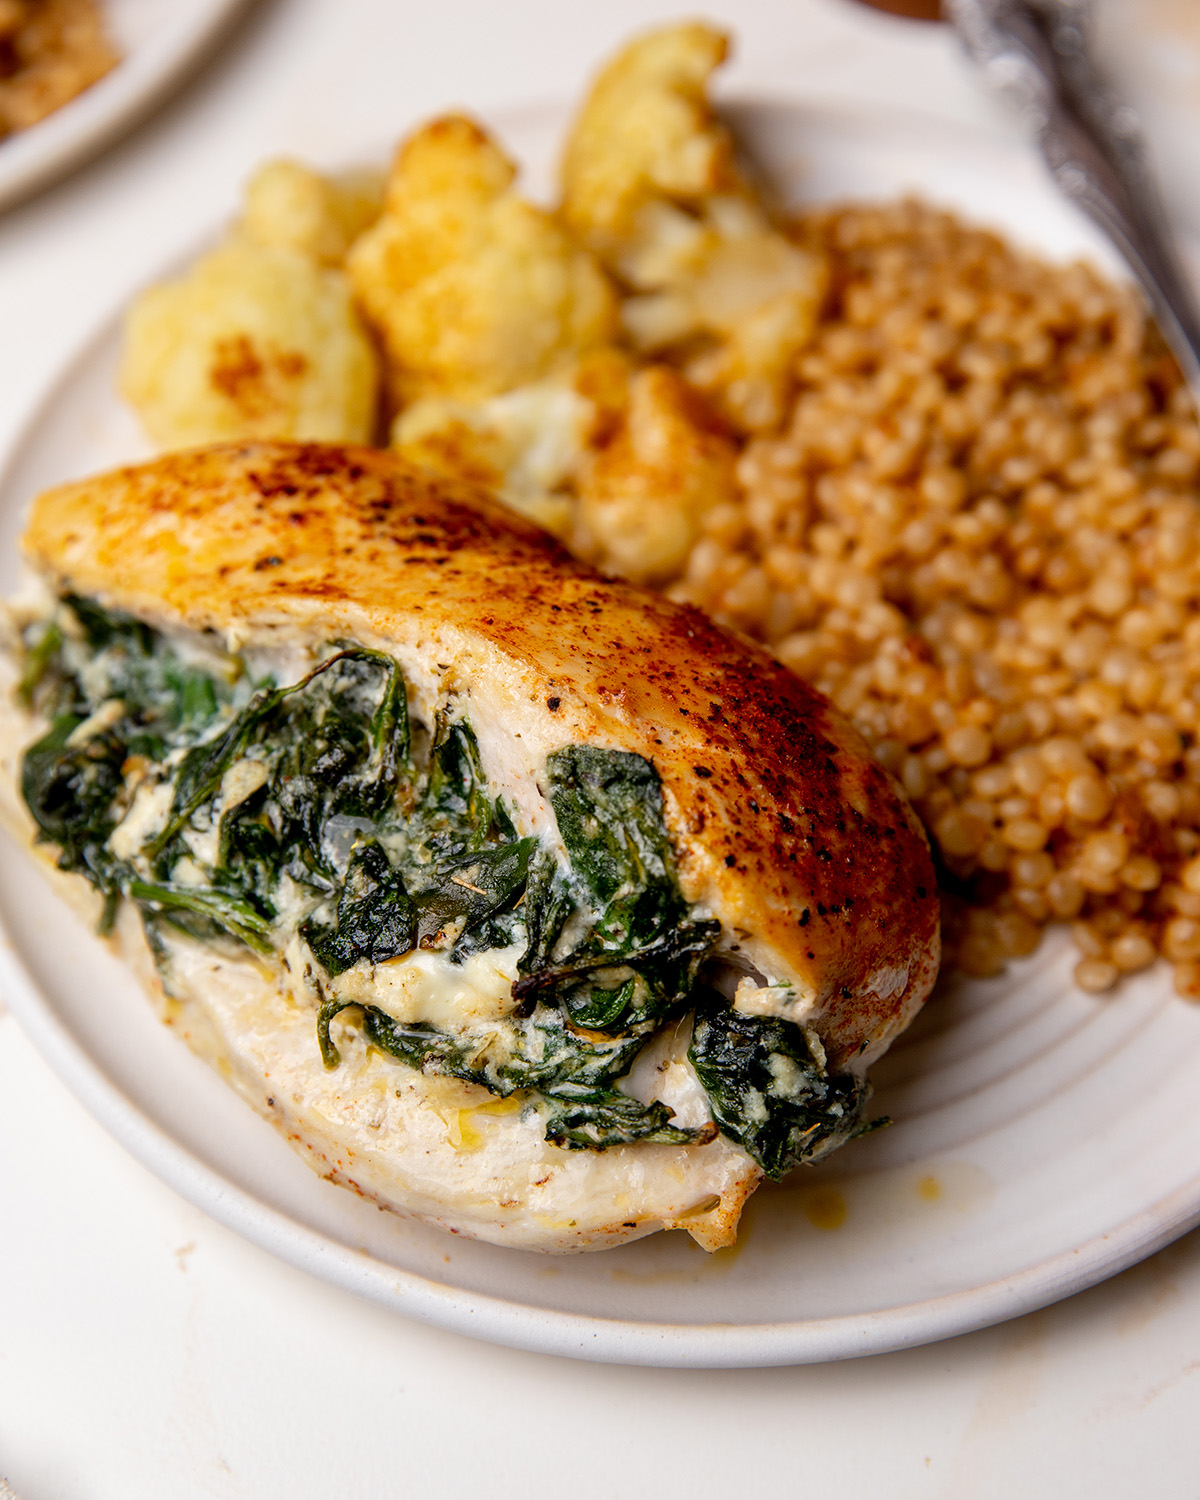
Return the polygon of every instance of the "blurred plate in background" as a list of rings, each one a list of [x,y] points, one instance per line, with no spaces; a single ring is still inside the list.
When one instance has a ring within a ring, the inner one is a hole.
[[[189,66],[197,63],[225,25],[249,0],[104,0],[103,12],[110,37],[122,56],[112,71],[37,124],[0,140],[0,210],[76,165],[105,146],[163,96]]]

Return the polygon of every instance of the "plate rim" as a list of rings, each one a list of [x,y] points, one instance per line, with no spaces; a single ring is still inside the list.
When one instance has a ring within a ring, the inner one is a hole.
[[[0,913],[0,997],[53,1072],[101,1127],[155,1177],[228,1230],[300,1270],[415,1321],[515,1349],[595,1362],[648,1367],[706,1369],[784,1367],[903,1351],[983,1329],[1050,1305],[1123,1271],[1200,1225],[1200,1171],[1165,1196],[1075,1247],[1005,1276],[933,1298],[870,1311],[775,1323],[659,1323],[570,1312],[446,1285],[425,1275],[384,1262],[272,1207],[207,1164],[120,1088],[58,1015],[25,966]],[[40,423],[75,373],[111,335],[124,303],[99,308],[21,421],[0,458],[0,493],[6,489]],[[732,94],[721,102],[737,112],[790,113],[859,129],[886,118],[895,129],[894,114],[867,103],[789,100],[776,94]],[[957,129],[953,147],[958,154],[969,139],[978,146],[1013,157],[1020,145],[983,126]],[[926,135],[945,126],[935,115],[906,109],[900,126]],[[515,118],[560,107],[547,99],[504,112]],[[249,0],[217,0],[222,20]],[[171,256],[165,270],[187,259],[186,253]]]

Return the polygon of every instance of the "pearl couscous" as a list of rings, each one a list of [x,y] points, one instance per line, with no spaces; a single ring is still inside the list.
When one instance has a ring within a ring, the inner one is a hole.
[[[1083,266],[1050,266],[944,213],[912,203],[818,211],[797,221],[798,240],[828,256],[833,288],[812,343],[797,363],[797,394],[781,427],[744,443],[737,464],[737,499],[712,510],[670,590],[757,637],[849,714],[911,795],[946,868],[948,956],[969,974],[988,975],[1035,947],[1047,922],[1070,922],[1081,955],[1074,977],[1095,993],[1165,957],[1181,994],[1200,998],[1200,428],[1182,379],[1135,295]]]

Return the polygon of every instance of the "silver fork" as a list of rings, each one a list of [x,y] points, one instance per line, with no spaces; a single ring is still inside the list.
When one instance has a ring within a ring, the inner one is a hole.
[[[1139,119],[1098,73],[1089,50],[1090,0],[946,0],[946,8],[971,57],[994,85],[1015,99],[1036,137],[1056,185],[1108,234],[1121,252],[1148,299],[1166,341],[1177,358],[1194,395],[1200,397],[1200,309],[1185,274],[1157,188]]]

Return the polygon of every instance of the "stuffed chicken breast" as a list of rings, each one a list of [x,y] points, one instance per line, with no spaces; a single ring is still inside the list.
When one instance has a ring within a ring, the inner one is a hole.
[[[665,1227],[685,1228],[708,1249],[731,1243],[742,1203],[764,1173],[776,1178],[867,1128],[865,1068],[909,1021],[931,986],[938,962],[938,903],[927,843],[902,794],[828,703],[758,649],[683,606],[595,573],[499,505],[372,449],[267,443],[193,450],[56,489],[35,502],[24,543],[48,597],[21,620],[22,680],[8,731],[15,784],[35,837],[128,948],[149,947],[167,1018],[328,1175],[393,1208],[495,1243],[557,1251],[603,1247]]]

